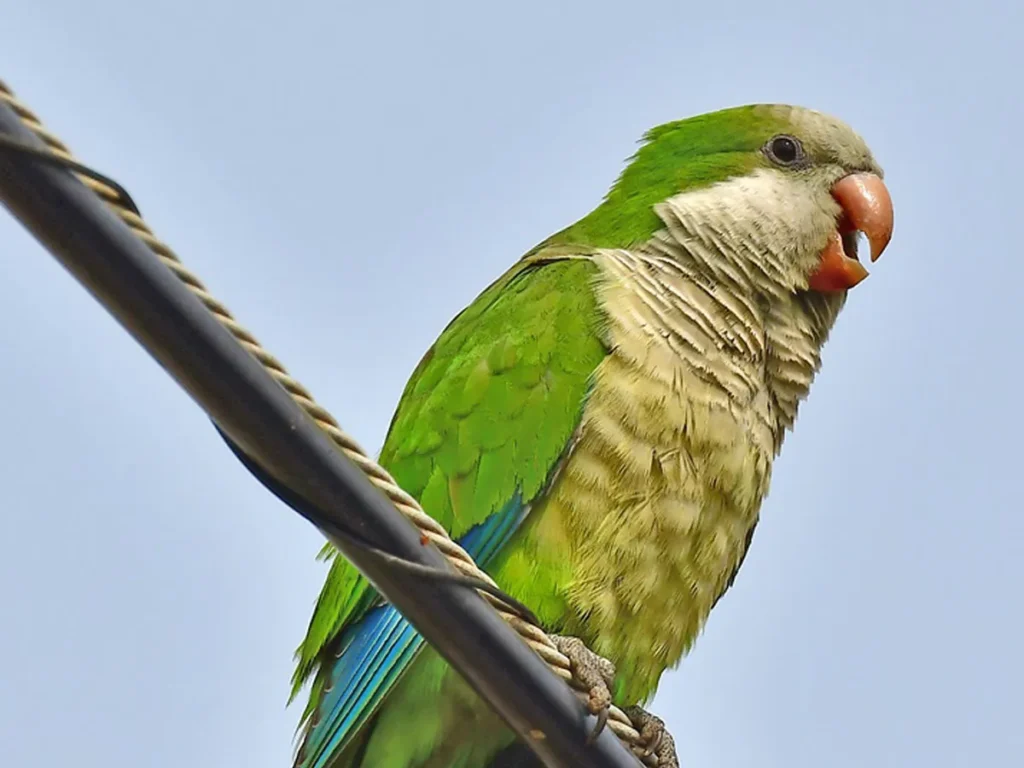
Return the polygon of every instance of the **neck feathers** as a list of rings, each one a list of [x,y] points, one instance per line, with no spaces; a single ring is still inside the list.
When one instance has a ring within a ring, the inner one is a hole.
[[[739,415],[754,433],[764,436],[769,455],[777,453],[820,366],[820,352],[843,302],[843,297],[779,290],[771,277],[776,271],[777,254],[763,259],[764,268],[752,266],[757,261],[726,258],[722,252],[732,248],[738,235],[727,226],[705,227],[696,235],[683,237],[679,226],[662,230],[640,249],[604,251],[598,257],[606,277],[602,287],[606,307],[617,307],[610,315],[612,324],[622,325],[616,338],[633,338],[629,349],[620,340],[618,353],[665,377],[667,383],[710,406],[719,406]]]
[[[755,377],[771,398],[772,426],[777,451],[787,430],[793,426],[800,401],[805,398],[820,364],[820,352],[845,301],[845,294],[825,294],[802,290],[834,225],[837,211],[830,197],[823,202],[813,183],[794,183],[771,171],[761,171],[707,188],[677,195],[655,208],[664,225],[638,252],[655,280],[689,283],[685,301],[678,301],[673,312],[687,324],[699,324],[708,345],[724,359],[718,366],[747,372],[746,378]],[[734,402],[745,403],[746,389],[722,387]]]

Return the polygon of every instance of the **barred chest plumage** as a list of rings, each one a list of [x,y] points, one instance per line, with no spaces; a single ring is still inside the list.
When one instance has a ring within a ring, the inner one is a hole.
[[[573,577],[567,602],[579,624],[568,629],[586,639],[593,650],[613,660],[619,668],[623,700],[642,700],[655,688],[663,670],[676,664],[697,637],[715,602],[727,588],[745,554],[769,482],[772,462],[792,415],[786,410],[788,396],[802,397],[817,365],[816,352],[798,393],[776,392],[765,311],[751,299],[704,283],[654,244],[643,252],[601,251],[592,256],[602,269],[598,292],[606,317],[610,353],[597,370],[574,449],[546,501],[543,528],[559,527],[570,544]]]

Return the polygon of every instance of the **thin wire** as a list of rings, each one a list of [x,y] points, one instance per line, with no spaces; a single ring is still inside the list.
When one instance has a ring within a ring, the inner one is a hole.
[[[131,196],[123,186],[114,180],[71,158],[58,155],[47,149],[34,147],[15,140],[9,136],[0,134],[0,150],[7,150],[31,156],[47,164],[59,167],[63,167],[92,179],[116,191],[119,203],[141,218],[141,212]]]
[[[394,567],[413,575],[483,591],[494,596],[523,619],[534,624],[538,624],[538,620],[534,613],[524,604],[495,586],[474,577],[465,576],[418,563],[396,556],[362,542],[357,542],[351,537],[345,537],[365,551],[373,554]]]
[[[376,556],[390,565],[413,575],[437,581],[463,586],[484,592],[496,598],[511,612],[529,623],[540,626],[539,620],[529,607],[501,590],[497,585],[476,577],[441,568],[425,565],[384,551],[353,531],[336,524],[332,524],[322,532],[341,539],[364,551]],[[249,455],[214,422],[215,429],[245,468],[274,495],[303,516],[307,516],[307,510],[316,510],[315,506],[282,483]],[[319,518],[326,517],[321,510],[317,510]],[[421,539],[424,545],[430,541],[425,536]]]

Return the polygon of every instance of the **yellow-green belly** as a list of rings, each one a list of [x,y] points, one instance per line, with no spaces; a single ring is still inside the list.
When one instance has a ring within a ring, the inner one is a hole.
[[[757,365],[738,357],[688,354],[672,341],[672,331],[708,345],[686,315],[659,304],[629,280],[637,265],[612,262],[604,265],[607,278],[600,292],[608,316],[611,353],[599,367],[574,449],[552,487],[493,571],[499,583],[522,595],[549,625],[584,639],[592,650],[612,660],[618,668],[617,697],[621,704],[642,701],[652,694],[664,669],[674,666],[690,647],[742,559],[768,483],[775,441],[767,395],[759,385]]]

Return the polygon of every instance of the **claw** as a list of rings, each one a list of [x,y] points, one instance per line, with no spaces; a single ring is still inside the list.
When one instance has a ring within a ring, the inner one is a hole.
[[[597,723],[587,742],[592,742],[600,733],[606,725],[612,700],[611,688],[614,683],[616,671],[613,663],[590,650],[579,638],[565,636],[551,635],[556,648],[569,659],[574,681],[587,691],[589,712],[597,716]],[[653,757],[656,768],[680,768],[674,741],[661,719],[647,712],[639,706],[629,707],[625,712],[640,735],[647,757]]]
[[[586,743],[588,746],[594,743],[606,726],[609,718],[609,706],[597,713],[597,721],[593,729],[586,739]]]
[[[630,719],[639,733],[645,746],[647,755],[653,755],[656,759],[657,768],[679,768],[679,762],[675,746],[674,739],[665,726],[662,720],[638,706],[626,708],[625,713]]]
[[[557,649],[569,659],[574,680],[586,689],[588,697],[587,705],[590,713],[597,716],[597,723],[587,742],[593,742],[604,728],[607,723],[609,709],[612,703],[611,687],[615,677],[615,667],[610,661],[591,651],[579,638],[553,635],[551,637]]]

